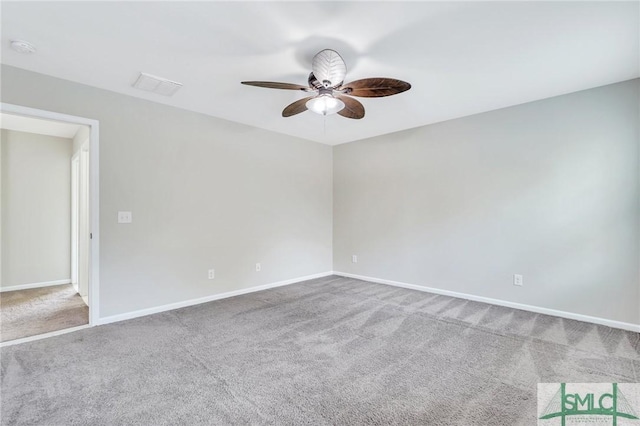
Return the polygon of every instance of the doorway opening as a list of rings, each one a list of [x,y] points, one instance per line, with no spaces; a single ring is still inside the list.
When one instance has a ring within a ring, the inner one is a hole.
[[[99,239],[98,212],[98,121],[8,104],[0,104],[0,185],[2,189],[0,200],[0,234],[2,242],[0,249],[0,345],[17,343],[72,331],[97,324],[98,314],[98,243]]]

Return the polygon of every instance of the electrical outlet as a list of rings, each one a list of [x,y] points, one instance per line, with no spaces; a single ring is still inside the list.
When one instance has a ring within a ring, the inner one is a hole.
[[[260,263],[256,263],[256,272],[260,272],[261,270],[261,265]]]
[[[213,279],[215,278],[215,270],[213,269],[209,269],[208,272],[208,279],[212,280]]]
[[[515,274],[514,273],[513,284],[516,286],[523,286],[523,275]]]
[[[357,255],[352,255],[352,263],[356,263],[358,262],[358,258]]]
[[[118,214],[118,223],[132,223],[132,212],[128,211],[119,211]]]

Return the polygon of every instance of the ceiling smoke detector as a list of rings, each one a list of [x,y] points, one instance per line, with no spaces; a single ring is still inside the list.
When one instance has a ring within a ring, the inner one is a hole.
[[[26,41],[22,40],[11,40],[11,48],[17,52],[25,54],[35,53],[36,49],[34,45]]]
[[[166,96],[171,96],[184,85],[181,83],[177,82],[145,73],[141,73],[133,84],[133,87],[142,90],[147,91]]]

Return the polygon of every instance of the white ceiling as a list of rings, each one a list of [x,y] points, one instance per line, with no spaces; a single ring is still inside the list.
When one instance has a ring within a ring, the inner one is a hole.
[[[282,133],[330,144],[347,142],[639,77],[640,73],[640,2],[245,2],[4,2],[2,6],[2,63]],[[309,111],[290,118],[280,117],[284,106],[304,96],[302,92],[266,89],[240,85],[241,80],[267,80],[305,84],[313,55],[325,47],[339,51],[347,63],[347,81],[368,77],[391,77],[411,82],[412,90],[389,98],[361,99],[367,111],[363,120],[351,120],[335,115],[324,118]],[[170,98],[133,89],[131,85],[141,70],[183,83],[184,87]],[[37,54],[20,55],[9,48],[9,39],[25,39],[38,46]]]
[[[4,129],[38,134],[66,138],[73,138],[81,126],[79,125],[31,117],[17,115],[4,113],[0,113],[0,129]]]

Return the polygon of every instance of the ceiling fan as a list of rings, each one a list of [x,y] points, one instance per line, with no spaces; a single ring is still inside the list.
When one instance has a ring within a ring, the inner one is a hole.
[[[343,84],[346,73],[346,66],[344,60],[335,50],[325,49],[315,55],[312,62],[312,70],[308,79],[308,86],[287,83],[260,81],[243,81],[242,84],[267,88],[297,90],[314,94],[289,104],[282,112],[282,117],[289,117],[308,110],[324,115],[337,113],[345,118],[360,119],[365,115],[364,105],[350,96],[367,97],[382,97],[394,95],[409,90],[412,86],[408,83],[400,80],[388,78],[367,78]]]

